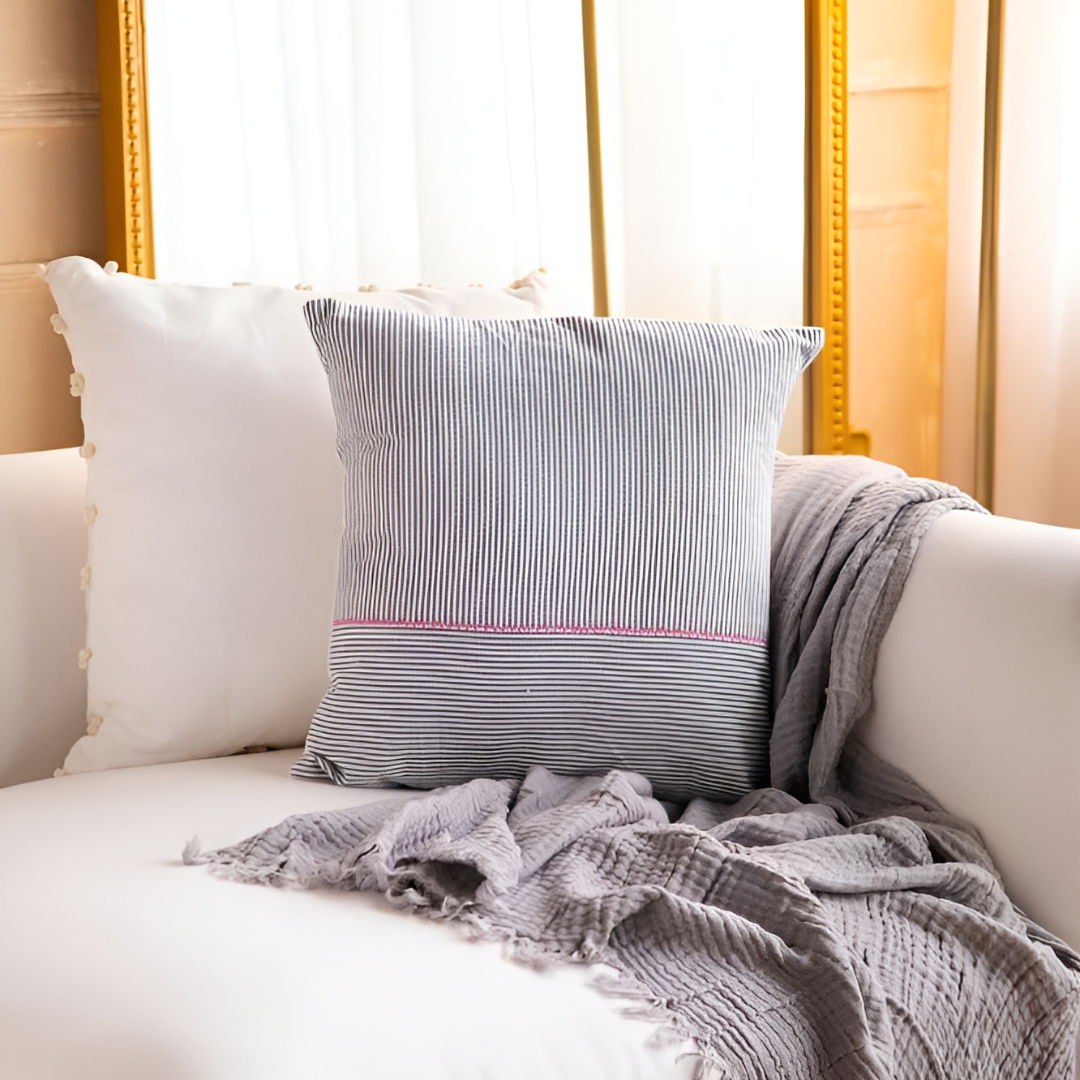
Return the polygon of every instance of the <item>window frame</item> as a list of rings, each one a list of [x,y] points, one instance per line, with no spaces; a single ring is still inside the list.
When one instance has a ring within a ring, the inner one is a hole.
[[[804,251],[804,322],[825,328],[825,346],[807,374],[804,413],[804,450],[816,453],[868,452],[866,433],[851,431],[848,419],[848,263],[846,139],[847,133],[847,0],[806,0],[806,213]],[[148,121],[148,81],[143,0],[97,0],[101,118],[107,257],[128,273],[151,278],[155,276],[150,140]],[[590,183],[591,230],[595,311],[607,316],[607,274],[598,98],[594,0],[582,0],[582,9]]]

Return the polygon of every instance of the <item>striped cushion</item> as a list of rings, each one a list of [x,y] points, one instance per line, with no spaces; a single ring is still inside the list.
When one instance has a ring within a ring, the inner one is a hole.
[[[765,781],[770,720],[767,644],[770,500],[773,451],[787,394],[822,342],[819,329],[754,330],[711,324],[580,318],[497,321],[438,318],[317,300],[304,309],[329,376],[347,482],[345,529],[330,660],[331,681],[294,774],[354,785],[438,786],[482,776],[519,777],[537,763],[570,775],[617,768],[639,771],[665,796],[733,799]]]

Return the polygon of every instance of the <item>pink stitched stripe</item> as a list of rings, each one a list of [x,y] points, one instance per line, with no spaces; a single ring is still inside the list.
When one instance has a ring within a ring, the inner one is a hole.
[[[493,634],[545,634],[629,636],[683,638],[763,646],[768,643],[762,638],[733,634],[712,633],[700,631],[653,628],[634,628],[603,626],[592,627],[582,626],[510,626],[486,624],[469,624],[432,620],[399,620],[343,619],[334,621],[334,626],[460,631]]]

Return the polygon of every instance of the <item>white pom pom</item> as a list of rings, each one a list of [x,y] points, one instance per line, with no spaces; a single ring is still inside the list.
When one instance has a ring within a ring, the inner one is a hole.
[[[66,323],[59,313],[54,313],[50,318],[51,325],[55,333],[60,334],[64,334],[68,328]]]
[[[92,652],[89,648],[85,647],[78,652],[78,666],[80,670],[85,670],[88,668],[89,662],[92,656]]]
[[[82,373],[76,372],[71,375],[69,380],[70,386],[70,394],[74,397],[80,397],[85,389],[85,380]]]
[[[103,268],[106,275],[111,276],[115,275],[118,270],[118,265],[116,261],[109,260],[105,263]]]

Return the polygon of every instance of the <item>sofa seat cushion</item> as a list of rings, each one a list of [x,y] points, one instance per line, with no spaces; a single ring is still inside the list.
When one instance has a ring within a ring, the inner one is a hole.
[[[517,1080],[668,1080],[691,1075],[689,1062],[676,1062],[679,1048],[650,1046],[653,1025],[619,1015],[619,1004],[589,985],[597,971],[573,966],[539,972],[504,959],[498,945],[466,941],[459,928],[396,911],[380,896],[251,888],[215,879],[202,869],[182,866],[179,853],[194,834],[209,848],[236,841],[291,813],[411,795],[377,790],[360,791],[288,778],[298,751],[284,751],[61,777],[0,790],[0,864],[6,868],[0,896],[0,1075],[29,1080],[247,1080],[291,1080],[303,1076],[342,1080],[510,1078]]]

